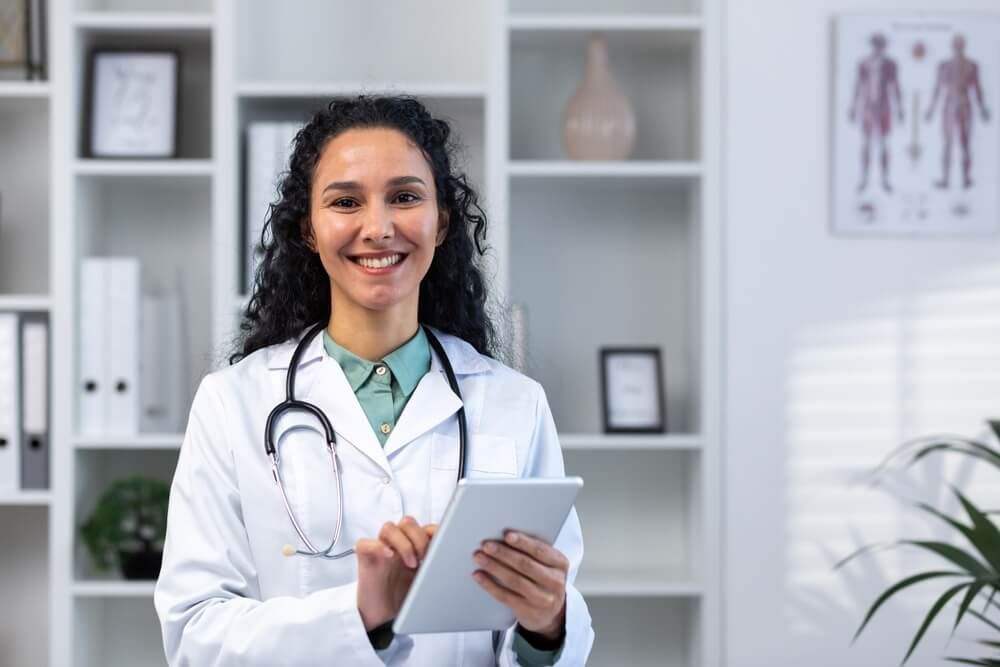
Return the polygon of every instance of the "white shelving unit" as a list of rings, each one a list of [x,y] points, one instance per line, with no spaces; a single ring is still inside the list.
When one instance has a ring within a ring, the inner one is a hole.
[[[567,471],[587,479],[578,506],[587,550],[577,583],[591,606],[597,636],[590,665],[716,666],[721,660],[719,469],[721,328],[719,182],[719,0],[518,0],[352,3],[257,0],[50,0],[50,82],[0,82],[0,180],[5,226],[0,233],[0,310],[48,310],[52,329],[52,491],[0,495],[0,546],[0,586],[17,614],[0,612],[1,664],[164,665],[150,582],[123,581],[95,570],[78,536],[78,527],[109,482],[134,473],[170,480],[183,434],[152,433],[129,437],[79,435],[76,409],[79,261],[90,254],[138,255],[147,285],[179,285],[184,296],[188,402],[203,374],[226,363],[228,344],[247,294],[243,279],[242,141],[247,124],[259,119],[303,121],[330,96],[363,92],[402,92],[420,95],[436,113],[449,119],[465,146],[460,165],[483,195],[496,262],[493,288],[527,311],[530,374],[545,385],[562,440]],[[170,46],[181,53],[180,158],[173,160],[97,160],[83,153],[87,53],[97,46]],[[560,144],[561,110],[582,76],[588,31],[606,32],[612,70],[637,110],[638,134],[634,155],[623,163],[567,161]],[[664,357],[668,433],[650,435],[612,435],[601,433],[598,348],[607,345],[658,345]]]

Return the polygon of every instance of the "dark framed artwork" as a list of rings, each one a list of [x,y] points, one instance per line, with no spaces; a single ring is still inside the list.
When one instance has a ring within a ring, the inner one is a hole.
[[[604,433],[666,433],[666,417],[663,374],[660,347],[603,347],[599,350]]]
[[[88,142],[84,152],[91,157],[142,158],[177,158],[180,59],[178,51],[169,49],[146,50],[138,49],[95,49],[90,55],[88,78],[88,115],[86,121]]]
[[[22,78],[28,80],[45,79],[45,53],[46,49],[45,10],[46,4],[45,0],[0,0],[0,72],[6,74],[6,78]]]

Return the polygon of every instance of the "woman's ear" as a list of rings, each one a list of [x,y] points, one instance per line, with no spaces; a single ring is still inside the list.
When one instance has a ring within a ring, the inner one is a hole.
[[[303,239],[310,250],[315,253],[317,252],[314,236],[312,232],[310,220],[307,218],[303,218],[300,222],[300,229]]]
[[[439,217],[439,224],[435,247],[440,246],[444,241],[447,236],[449,223],[449,211],[444,211]]]

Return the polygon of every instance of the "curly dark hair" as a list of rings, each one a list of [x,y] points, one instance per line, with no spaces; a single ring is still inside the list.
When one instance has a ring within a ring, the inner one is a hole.
[[[449,224],[446,239],[436,248],[430,268],[419,286],[418,320],[466,340],[482,354],[496,358],[502,349],[494,322],[487,314],[487,287],[473,250],[484,256],[487,218],[465,173],[452,173],[453,156],[461,148],[446,120],[434,117],[415,96],[363,94],[352,97],[335,97],[295,134],[288,170],[281,175],[278,201],[271,204],[262,234],[254,250],[262,258],[255,272],[252,296],[242,315],[229,363],[234,364],[258,349],[296,337],[307,327],[330,318],[330,282],[318,254],[310,249],[304,236],[304,222],[309,220],[311,184],[316,164],[326,143],[346,130],[357,128],[389,128],[401,131],[421,149],[433,173],[438,209],[448,213]]]

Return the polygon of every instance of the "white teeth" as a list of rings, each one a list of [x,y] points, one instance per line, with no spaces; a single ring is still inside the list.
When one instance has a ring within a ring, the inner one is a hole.
[[[387,257],[375,259],[363,258],[357,258],[356,262],[367,268],[384,268],[396,264],[402,259],[402,255],[398,254],[395,254]]]

